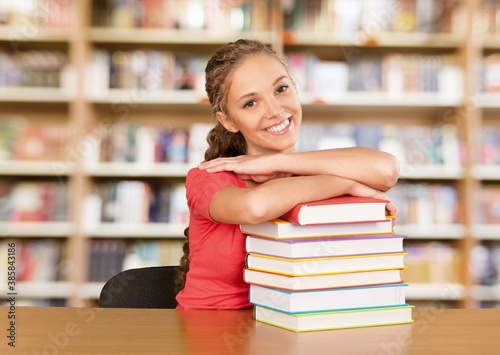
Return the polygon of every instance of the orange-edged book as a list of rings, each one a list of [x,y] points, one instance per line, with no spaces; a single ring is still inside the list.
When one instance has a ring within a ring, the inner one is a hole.
[[[369,197],[362,197],[346,195],[336,197],[310,202],[298,204],[288,212],[279,218],[281,218],[295,224],[302,225],[341,223],[363,222],[374,221],[382,221],[386,219],[386,204],[391,201]]]
[[[379,307],[350,310],[329,311],[302,313],[288,313],[261,306],[254,306],[254,319],[257,321],[292,331],[299,332],[352,328],[412,323],[412,310],[413,306],[409,305],[401,306]]]
[[[291,291],[299,291],[321,289],[349,287],[385,284],[402,283],[401,273],[402,269],[369,270],[365,271],[335,273],[314,275],[289,275],[249,269],[244,269],[244,279],[246,283],[253,285],[257,285],[281,289]]]
[[[405,252],[399,253],[376,254],[362,255],[344,256],[309,258],[301,258],[291,259],[251,253],[246,255],[246,267],[250,269],[282,274],[289,275],[311,275],[359,271],[364,270],[378,270],[400,268],[404,268],[404,257],[409,253]]]
[[[343,223],[327,224],[307,225],[301,226],[282,219],[276,219],[257,224],[244,224],[239,227],[243,234],[252,235],[276,239],[289,239],[334,236],[362,235],[377,234],[384,234],[393,233],[392,218],[387,218],[381,221],[363,222]]]

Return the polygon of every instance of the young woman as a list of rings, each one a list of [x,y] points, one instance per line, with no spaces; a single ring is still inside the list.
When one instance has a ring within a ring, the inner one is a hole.
[[[301,124],[302,110],[293,78],[285,61],[274,51],[262,43],[252,40],[239,40],[221,47],[211,58],[206,67],[206,89],[217,123],[208,136],[209,147],[205,154],[205,161],[188,172],[186,183],[188,204],[190,209],[189,236],[184,248],[185,254],[181,261],[180,291],[177,296],[179,308],[216,309],[239,309],[251,307],[248,300],[248,285],[242,280],[245,261],[245,237],[240,233],[239,225],[258,223],[281,216],[296,204],[346,194],[387,198],[384,193],[396,183],[399,171],[398,161],[389,154],[361,147],[295,153],[295,145]],[[391,203],[387,203],[388,214],[396,215],[396,207]]]

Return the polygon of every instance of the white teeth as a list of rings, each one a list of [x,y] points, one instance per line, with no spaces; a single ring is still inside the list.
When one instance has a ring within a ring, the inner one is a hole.
[[[289,126],[290,122],[288,119],[282,123],[276,126],[271,127],[266,129],[266,131],[270,132],[275,133],[279,132],[283,130],[288,126]]]

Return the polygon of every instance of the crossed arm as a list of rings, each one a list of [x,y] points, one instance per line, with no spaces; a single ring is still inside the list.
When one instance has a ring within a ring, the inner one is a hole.
[[[399,171],[399,164],[392,155],[367,148],[359,147],[294,153],[281,153],[252,156],[247,155],[230,158],[219,158],[201,164],[200,168],[208,172],[233,171],[247,182],[247,189],[228,187],[220,190],[211,201],[210,212],[213,219],[220,222],[236,224],[247,223],[259,223],[282,215],[298,203],[316,200],[346,194],[387,198],[384,192],[396,183]],[[388,213],[395,216],[398,210],[390,202],[387,206]]]

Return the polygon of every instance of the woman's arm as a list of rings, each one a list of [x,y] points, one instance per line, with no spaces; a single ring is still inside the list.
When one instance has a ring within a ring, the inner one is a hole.
[[[258,176],[261,180],[266,180],[265,175],[271,178],[275,175],[284,173],[294,175],[333,175],[353,180],[381,191],[388,191],[397,181],[399,173],[399,163],[393,155],[368,148],[354,147],[304,152],[267,154],[255,156],[244,155],[232,158],[219,158],[201,164],[200,168],[205,169],[209,172],[214,172],[226,170],[247,176]]]
[[[279,217],[299,203],[317,200],[345,194],[360,196],[370,196],[387,199],[386,195],[382,192],[349,179],[331,175],[314,175],[310,176],[298,176],[273,179],[254,187],[245,188],[229,187],[224,188],[217,192],[210,203],[210,215],[215,221],[234,224],[258,223]],[[388,213],[395,216],[397,212],[395,206],[390,202],[387,206]]]

